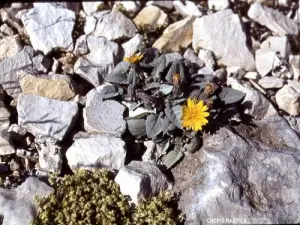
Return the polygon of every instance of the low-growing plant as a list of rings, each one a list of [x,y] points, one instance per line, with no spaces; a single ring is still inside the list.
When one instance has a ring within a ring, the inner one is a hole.
[[[184,216],[177,208],[178,195],[173,195],[168,192],[164,192],[159,195],[141,203],[137,207],[129,202],[130,198],[122,194],[118,185],[113,179],[113,175],[106,169],[96,169],[92,171],[80,169],[73,175],[67,175],[62,178],[52,176],[49,180],[50,184],[54,187],[54,191],[48,196],[36,199],[38,207],[38,211],[37,216],[31,225],[74,225],[99,225],[114,224],[118,225],[127,224],[181,224],[184,220]]]

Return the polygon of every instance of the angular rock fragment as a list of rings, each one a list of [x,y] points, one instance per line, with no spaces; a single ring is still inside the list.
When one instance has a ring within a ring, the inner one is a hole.
[[[73,102],[61,101],[44,97],[31,95],[32,94],[20,94],[17,105],[18,117],[18,124],[26,128],[26,130],[30,132],[35,135],[39,134],[52,137],[58,140],[62,140],[67,133],[71,128],[73,126],[77,116],[78,110],[78,105]]]
[[[197,56],[193,50],[189,48],[185,51],[185,52],[183,56],[186,59],[192,62],[193,63],[197,64],[200,68],[204,66],[205,65],[204,61],[203,61],[199,58]]]
[[[147,1],[146,5],[148,6],[149,5],[154,5],[159,7],[163,9],[170,10],[174,9],[173,8],[173,0],[157,0],[153,1]]]
[[[234,14],[231,9],[226,9],[213,14],[201,17],[196,19],[193,25],[193,47],[196,52],[201,48],[207,49],[213,52],[218,57],[220,57],[219,62],[220,63],[230,67],[236,66],[242,68],[246,69],[248,71],[252,71],[255,69],[254,58],[251,52],[246,44],[246,35],[243,29],[241,20],[239,19],[238,15]]]
[[[172,52],[176,51],[179,52],[181,48],[185,48],[189,45],[191,44],[193,36],[193,30],[192,28],[194,20],[195,22],[195,17],[188,17],[184,19],[176,22],[168,26],[164,31],[161,37],[154,42],[153,47],[158,49],[161,53]]]
[[[284,85],[275,95],[277,106],[291,115],[294,116],[300,115],[300,92],[297,92],[292,86],[288,85]]]
[[[255,53],[255,62],[258,73],[263,77],[264,77],[270,73],[273,68],[274,61],[276,54],[277,53],[268,48],[264,48],[262,49],[258,49]]]
[[[247,72],[244,77],[248,79],[255,80],[256,80],[260,79],[260,75],[256,72]]]
[[[113,169],[118,170],[124,165],[126,156],[125,143],[122,139],[103,134],[90,134],[82,133],[74,138],[74,142],[71,147],[67,150],[66,155],[70,168],[73,170],[80,168],[85,168],[89,169],[98,168],[102,168],[104,167]]]
[[[86,14],[89,15],[90,15],[95,12],[99,10],[98,9],[102,7],[105,3],[104,1],[92,1],[88,2],[82,2],[83,9]]]
[[[282,57],[287,58],[291,53],[291,47],[287,36],[279,37],[273,36],[271,36],[265,40],[261,45],[260,48],[263,49],[269,49],[275,52],[279,52]]]
[[[136,34],[137,29],[134,23],[124,15],[120,12],[117,10],[115,10],[111,11],[104,11],[93,15],[96,17],[98,21],[95,28],[93,35],[97,37],[105,37],[109,40],[121,40],[131,38]]]
[[[286,16],[281,12],[277,10],[264,6],[257,2],[254,2],[250,7],[248,11],[248,16],[253,20],[267,27],[272,31],[278,35],[280,36],[284,36],[289,34],[293,34],[297,35],[298,31],[296,22]]]
[[[208,8],[211,9],[219,11],[219,10],[223,10],[229,8],[229,1],[227,0],[208,0]]]
[[[93,89],[87,96],[86,109],[85,107],[83,111],[84,121],[84,127],[87,132],[94,132],[110,134],[114,136],[119,137],[125,132],[126,128],[126,123],[123,118],[123,114],[126,107],[116,101],[112,100],[107,100],[103,101],[103,97],[100,91],[93,92]]]
[[[33,69],[36,71],[44,73],[47,73],[51,66],[52,62],[50,58],[41,54],[40,54],[36,56],[32,59],[33,65]]]
[[[213,52],[210,51],[205,49],[200,49],[199,52],[198,56],[200,60],[201,59],[204,62],[206,67],[209,67],[213,69],[215,66],[216,65],[214,57]]]
[[[115,3],[113,7],[113,9],[119,9],[117,10],[121,9],[125,10],[128,15],[129,13],[129,16],[133,16],[134,14],[140,10],[142,4],[141,3],[143,2],[135,0],[133,1],[128,1],[124,0],[126,1],[115,1]]]
[[[137,204],[140,200],[146,199],[154,195],[157,195],[158,193],[167,189],[171,186],[168,182],[165,176],[155,164],[138,161],[131,161],[129,164],[120,169],[116,177],[115,176],[115,181],[120,185],[120,189],[122,194],[130,196],[133,203]]]
[[[74,97],[75,95],[74,87],[72,82],[69,76],[63,75],[54,74],[50,75],[51,74],[37,76],[29,74],[24,74],[20,80],[20,85],[22,89],[23,93],[25,93],[54,99],[61,100],[68,100]]]
[[[10,145],[9,140],[9,136],[7,130],[4,130],[0,132],[0,155],[10,155],[15,153],[15,149]]]
[[[60,7],[56,7],[50,3],[43,3],[41,4],[36,4],[35,7],[30,10],[21,17],[22,21],[29,36],[31,42],[34,49],[42,51],[45,55],[52,51],[53,49],[62,48],[67,51],[73,51],[73,44],[72,33],[75,22],[75,14],[73,11]]]
[[[18,35],[14,35],[16,36],[12,36],[6,37],[0,40],[0,62],[4,60],[6,58],[13,57],[23,49],[23,47],[21,44],[20,39]]]
[[[6,189],[0,188],[0,203],[1,207],[0,210],[0,214],[3,215],[3,224],[9,225],[26,224],[30,224],[36,216],[37,212],[37,206],[34,199],[36,197],[43,197],[51,193],[54,190],[36,177],[28,177],[22,185],[14,189]]]
[[[74,53],[78,55],[82,55],[87,54],[89,50],[88,51],[87,40],[87,35],[83,35],[79,37],[76,42],[74,50]]]
[[[136,25],[141,28],[149,30],[154,30],[160,26],[164,25],[167,21],[167,14],[163,12],[160,8],[156,6],[151,5],[143,8],[133,20]]]
[[[178,12],[184,17],[192,16],[199,17],[203,15],[203,14],[199,9],[196,4],[192,1],[188,1],[188,0],[184,2],[184,4],[180,1],[173,1],[173,5],[177,12]]]
[[[144,40],[143,36],[140,34],[136,34],[135,36],[128,41],[123,44],[122,45],[122,46],[124,50],[124,57],[128,57],[132,55],[138,51],[141,48],[143,40]]]
[[[257,83],[265,89],[279,88],[283,87],[284,83],[284,80],[283,79],[274,77],[267,76],[263,78],[258,81],[259,82]]]
[[[96,87],[100,85],[103,81],[107,74],[109,74],[117,63],[119,62],[119,47],[117,43],[108,40],[104,37],[87,36],[87,46],[90,52],[86,55],[84,57],[80,57],[76,62],[74,66],[75,73],[80,75],[80,76],[88,81]]]

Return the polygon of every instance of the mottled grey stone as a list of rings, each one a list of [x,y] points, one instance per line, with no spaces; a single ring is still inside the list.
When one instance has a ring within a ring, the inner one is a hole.
[[[85,168],[89,169],[98,168],[102,168],[104,167],[119,170],[123,166],[125,162],[126,152],[125,147],[126,149],[125,143],[122,139],[103,134],[94,134],[90,135],[82,132],[79,136],[74,138],[74,142],[71,147],[67,150],[66,155],[70,168],[74,170],[80,168]]]
[[[78,106],[76,102],[61,101],[44,97],[27,94],[20,94],[17,105],[18,117],[18,124],[26,128],[26,130],[32,133],[36,136],[38,134],[55,138],[61,141],[74,123],[76,119],[78,111]]]
[[[300,92],[296,92],[298,91],[290,85],[285,85],[275,94],[276,102],[277,103],[279,108],[282,109],[291,115],[295,116],[300,115]]]
[[[128,41],[123,44],[122,45],[122,46],[124,50],[124,56],[128,57],[137,52],[141,48],[143,40],[144,40],[143,36],[140,34],[136,34],[135,36]]]
[[[204,66],[206,64],[199,58],[198,58],[194,51],[192,49],[188,48],[185,52],[183,56],[185,59],[189,60],[193,63],[197,64],[200,68]]]
[[[133,203],[137,203],[142,200],[158,194],[158,193],[167,189],[172,187],[171,186],[164,174],[161,171],[155,164],[139,161],[131,161],[129,164],[120,169],[116,177],[115,176],[115,181],[120,185],[120,189],[122,194],[130,196]]]
[[[43,197],[51,193],[53,189],[41,181],[37,178],[33,177],[28,177],[22,185],[14,189],[4,189],[0,188],[0,215],[3,215],[3,224],[8,225],[25,225],[30,224],[37,214],[37,207],[34,199],[36,195],[37,197]]]

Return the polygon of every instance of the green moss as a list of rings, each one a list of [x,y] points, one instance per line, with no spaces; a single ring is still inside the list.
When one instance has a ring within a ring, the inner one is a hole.
[[[79,225],[116,224],[116,225],[127,224],[179,224],[183,222],[184,218],[182,214],[177,209],[178,195],[172,195],[168,192],[162,193],[157,197],[153,197],[147,201],[143,202],[136,207],[129,203],[129,197],[121,194],[118,184],[114,182],[112,174],[107,169],[97,169],[93,171],[85,170],[79,170],[73,175],[68,175],[62,178],[51,177],[49,181],[54,188],[54,192],[47,196],[42,198],[37,198],[38,210],[38,215],[31,225],[59,225],[66,224],[70,225],[74,224]]]

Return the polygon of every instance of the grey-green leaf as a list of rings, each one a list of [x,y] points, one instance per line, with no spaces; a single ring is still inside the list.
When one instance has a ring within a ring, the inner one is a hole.
[[[165,165],[167,169],[169,169],[182,159],[184,156],[184,154],[179,150],[180,151],[173,149],[175,150],[169,151],[167,155],[163,156],[161,160],[164,165]]]
[[[129,84],[128,80],[127,73],[130,67],[130,64],[127,62],[123,61],[119,63],[110,74],[106,76],[105,80],[111,83],[124,84]]]
[[[146,122],[146,133],[148,137],[153,139],[154,138],[158,135],[163,131],[163,120],[162,118],[155,114],[151,114],[147,117]]]
[[[223,101],[225,105],[235,103],[241,100],[245,95],[246,94],[242,92],[228,87],[223,87],[221,92],[218,95],[218,96],[222,102]]]

